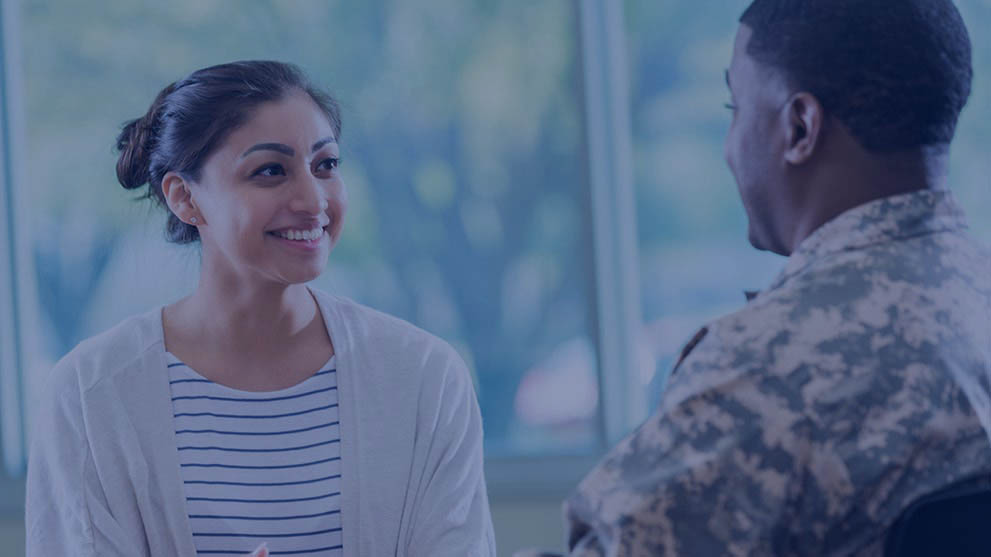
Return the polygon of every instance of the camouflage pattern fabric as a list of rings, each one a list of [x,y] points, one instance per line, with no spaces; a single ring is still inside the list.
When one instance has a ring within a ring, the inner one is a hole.
[[[738,311],[708,324],[671,377],[657,412],[604,458],[565,505],[572,556],[709,555],[881,555],[885,532],[911,501],[955,482],[991,472],[991,256],[967,234],[964,216],[948,191],[921,191],[877,200],[845,212],[815,231],[792,255],[777,280]]]

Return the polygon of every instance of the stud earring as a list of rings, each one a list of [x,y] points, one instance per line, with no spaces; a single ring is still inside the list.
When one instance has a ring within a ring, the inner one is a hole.
[[[190,218],[191,225],[192,224],[196,225],[198,221],[197,217],[194,216]]]

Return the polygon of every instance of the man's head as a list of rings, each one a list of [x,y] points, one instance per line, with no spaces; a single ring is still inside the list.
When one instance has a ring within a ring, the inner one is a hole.
[[[734,104],[733,122],[726,144],[727,161],[736,178],[750,221],[750,240],[756,247],[786,254],[795,247],[797,231],[809,217],[801,212],[832,212],[849,207],[814,208],[823,203],[823,189],[836,190],[835,197],[864,201],[881,196],[880,191],[840,192],[845,185],[863,189],[884,188],[879,170],[897,160],[901,169],[913,167],[909,158],[942,156],[953,137],[959,115],[969,96],[972,77],[970,40],[960,14],[950,0],[755,0],[741,17],[732,63],[727,73]]]

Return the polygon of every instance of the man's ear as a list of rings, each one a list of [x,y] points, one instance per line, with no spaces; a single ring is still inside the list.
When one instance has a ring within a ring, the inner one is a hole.
[[[787,126],[785,160],[794,165],[801,165],[809,160],[822,140],[825,117],[824,109],[818,99],[808,92],[800,92],[791,97],[784,109],[784,117]]]
[[[176,172],[168,172],[162,179],[162,191],[167,204],[172,212],[184,223],[196,226],[205,224],[205,220],[192,199],[190,184]]]

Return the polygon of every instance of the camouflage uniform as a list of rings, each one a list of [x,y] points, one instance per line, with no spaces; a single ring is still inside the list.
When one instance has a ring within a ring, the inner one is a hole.
[[[673,372],[657,412],[606,456],[566,504],[571,555],[880,555],[886,530],[912,500],[957,481],[991,472],[991,257],[967,235],[965,218],[948,191],[922,191],[881,199],[847,211],[815,231],[790,258],[777,280],[740,310],[706,326]]]

